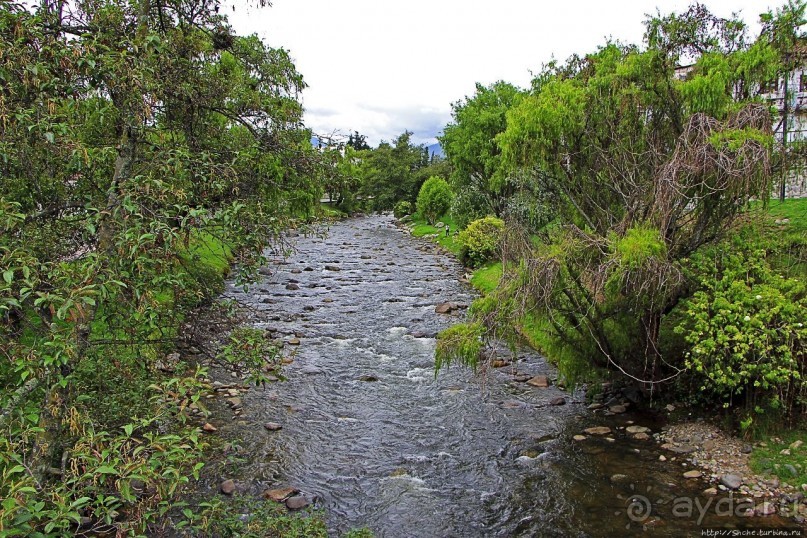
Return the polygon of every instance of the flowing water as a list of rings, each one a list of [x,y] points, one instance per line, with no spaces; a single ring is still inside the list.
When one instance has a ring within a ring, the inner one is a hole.
[[[412,238],[386,215],[352,219],[332,225],[326,237],[298,237],[292,258],[277,261],[270,276],[247,292],[231,287],[227,292],[256,309],[251,324],[300,341],[294,349],[294,362],[285,369],[287,380],[244,395],[244,415],[230,425],[229,434],[240,438],[248,457],[237,478],[255,491],[288,485],[299,488],[325,512],[330,532],[335,536],[364,525],[382,537],[572,536],[701,536],[701,527],[742,528],[784,524],[780,519],[743,519],[709,508],[699,525],[697,507],[691,517],[672,512],[675,498],[692,495],[707,486],[683,481],[681,462],[660,463],[656,442],[630,440],[617,429],[632,420],[659,429],[646,417],[625,415],[595,418],[584,408],[581,395],[565,393],[556,387],[535,388],[513,379],[515,372],[553,377],[556,373],[539,354],[521,351],[515,366],[496,369],[481,380],[462,368],[452,368],[435,377],[433,367],[434,333],[462,320],[463,309],[448,315],[435,313],[435,305],[448,301],[469,305],[475,293],[460,281],[462,268],[427,242]],[[570,439],[585,427],[606,424],[616,431],[611,440],[596,436],[579,443]],[[283,430],[267,433],[260,425],[269,421],[281,423]],[[547,405],[556,397],[565,397],[566,405]]]

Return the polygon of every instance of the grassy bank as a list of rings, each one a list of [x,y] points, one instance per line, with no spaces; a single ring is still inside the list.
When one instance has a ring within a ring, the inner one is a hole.
[[[412,235],[415,237],[435,236],[434,241],[456,256],[459,256],[460,250],[460,246],[456,239],[455,232],[460,229],[449,215],[444,215],[439,221],[449,226],[449,235],[446,237],[445,226],[438,228],[431,225],[423,218],[417,214],[411,215]]]

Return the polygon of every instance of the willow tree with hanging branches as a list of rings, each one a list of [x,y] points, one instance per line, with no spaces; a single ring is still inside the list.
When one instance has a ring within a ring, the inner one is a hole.
[[[440,366],[455,360],[475,366],[488,354],[466,341],[516,340],[518,327],[528,326],[568,379],[594,367],[616,370],[650,390],[687,369],[683,357],[665,350],[662,336],[667,316],[691,291],[684,266],[691,254],[724,238],[752,199],[767,200],[772,184],[772,158],[776,150],[772,130],[772,112],[758,94],[761,85],[775,79],[779,70],[777,55],[766,39],[749,40],[742,20],[718,18],[696,3],[685,14],[653,17],[646,21],[645,43],[640,47],[610,42],[591,54],[549,66],[533,80],[532,91],[507,112],[507,128],[496,139],[510,173],[528,175],[535,188],[545,194],[556,221],[535,235],[511,219],[501,249],[505,272],[497,290],[471,307],[472,320],[467,326],[446,331],[438,340],[437,359]],[[685,70],[678,67],[693,56],[696,62]]]

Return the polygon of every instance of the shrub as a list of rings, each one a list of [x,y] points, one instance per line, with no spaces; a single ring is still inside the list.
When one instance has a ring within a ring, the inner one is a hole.
[[[421,216],[427,220],[429,224],[433,224],[443,215],[449,210],[453,196],[451,189],[447,182],[442,178],[433,176],[426,180],[422,186],[419,192],[416,203],[417,209]]]
[[[462,262],[473,267],[478,266],[493,258],[497,254],[499,243],[504,227],[504,223],[501,219],[494,217],[485,217],[472,222],[457,238],[461,246],[460,257]]]
[[[675,331],[683,336],[689,347],[686,357],[686,365],[699,382],[699,388],[723,399],[725,408],[736,398],[756,412],[773,411],[786,413],[805,404],[805,386],[803,379],[807,371],[807,329],[804,314],[807,309],[807,287],[796,279],[783,277],[773,272],[762,251],[711,249],[711,251],[691,258],[690,267],[699,288],[684,306],[684,318]]]
[[[399,219],[403,217],[412,213],[413,208],[411,202],[407,201],[399,201],[394,207],[393,213],[396,219]]]

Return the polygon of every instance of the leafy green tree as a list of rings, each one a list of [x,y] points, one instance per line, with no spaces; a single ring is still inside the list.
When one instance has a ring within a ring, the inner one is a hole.
[[[105,521],[120,534],[140,532],[157,517],[156,506],[170,504],[187,478],[198,473],[199,433],[192,428],[164,436],[165,421],[181,420],[197,386],[194,374],[164,378],[158,371],[159,358],[170,349],[187,308],[216,292],[231,253],[247,277],[288,220],[308,214],[320,195],[320,156],[310,147],[310,132],[301,127],[302,107],[298,96],[305,84],[285,51],[268,47],[256,37],[236,37],[214,3],[206,0],[127,0],[98,2],[43,2],[30,9],[20,2],[4,2],[0,8],[0,314],[0,498],[0,526],[22,535],[67,535],[76,533],[80,510],[94,524]],[[143,482],[149,494],[135,494],[130,484]],[[126,521],[115,517],[124,511],[139,516]]]
[[[419,214],[423,217],[432,225],[449,210],[453,194],[449,185],[443,178],[437,177],[431,177],[424,182],[417,197],[416,207]]]
[[[451,180],[456,195],[453,213],[461,224],[489,214],[503,216],[509,201],[517,188],[517,183],[511,175],[502,165],[501,151],[495,137],[506,130],[507,123],[506,114],[520,98],[521,92],[514,86],[505,82],[497,82],[487,87],[477,83],[475,95],[452,105],[453,122],[446,126],[439,140],[453,169]]]
[[[758,85],[767,70],[755,64],[761,55],[750,54],[742,22],[715,18],[699,5],[682,15],[654,18],[647,22],[646,49],[609,43],[592,54],[549,66],[534,79],[532,90],[506,112],[506,130],[497,136],[502,165],[515,174],[527,174],[531,183],[548,196],[559,222],[536,237],[509,222],[504,275],[497,294],[475,309],[475,322],[488,326],[490,336],[502,334],[514,318],[539,324],[553,348],[564,349],[563,371],[571,377],[584,364],[617,369],[633,379],[652,385],[673,378],[686,369],[682,361],[662,355],[661,326],[687,291],[680,263],[702,246],[718,241],[751,197],[766,198],[770,186],[773,137],[768,109],[751,98],[736,98],[735,87]],[[697,50],[699,58],[683,81],[674,72],[683,54]],[[475,364],[477,357],[465,357],[468,363]]]
[[[346,145],[357,151],[362,151],[371,149],[369,145],[366,140],[366,135],[361,135],[358,131],[354,131],[354,132],[350,134]]]
[[[363,154],[361,158],[362,186],[360,191],[362,196],[371,200],[370,207],[376,211],[391,210],[397,201],[406,200],[412,201],[416,198],[420,185],[418,171],[423,165],[423,148],[411,142],[412,132],[406,131],[397,137],[393,144],[382,142],[378,147]]]

